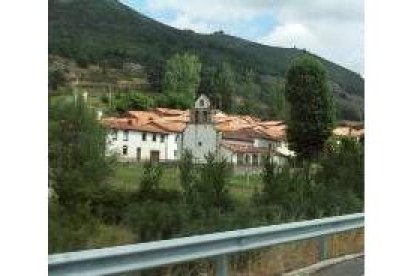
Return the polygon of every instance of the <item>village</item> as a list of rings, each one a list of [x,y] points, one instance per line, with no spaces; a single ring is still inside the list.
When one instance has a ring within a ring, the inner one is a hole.
[[[288,159],[296,155],[288,146],[285,121],[277,120],[263,121],[255,116],[226,114],[220,110],[214,109],[208,97],[202,94],[196,100],[192,109],[188,110],[182,110],[158,107],[147,111],[128,111],[120,117],[106,117],[102,119],[102,124],[109,129],[107,154],[116,154],[120,162],[138,162],[148,160],[164,163],[178,161],[185,150],[191,151],[195,163],[204,163],[206,155],[210,152],[225,159],[230,163],[237,166],[246,166],[259,167],[263,162],[264,156],[271,156],[275,164],[282,165],[286,163]],[[333,131],[333,137],[350,137],[360,140],[364,138],[364,129],[361,123],[343,121]]]
[[[229,29],[218,28],[206,33],[169,26],[145,11],[144,6],[137,10],[118,0],[83,0],[79,1],[49,1],[48,106],[48,231],[49,274],[54,275],[78,275],[137,274],[145,276],[200,275],[281,275],[321,262],[330,257],[363,252],[364,188],[364,80],[360,73],[303,45],[271,46],[261,40],[240,36]],[[232,2],[231,9],[245,4]]]

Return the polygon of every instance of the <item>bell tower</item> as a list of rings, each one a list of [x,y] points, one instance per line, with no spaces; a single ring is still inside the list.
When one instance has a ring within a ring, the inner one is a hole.
[[[182,147],[183,150],[187,149],[192,152],[195,163],[206,163],[205,156],[209,153],[216,153],[218,148],[219,136],[212,119],[213,113],[210,100],[205,95],[201,94],[195,102],[193,107],[190,111],[190,120],[183,132]]]
[[[190,114],[190,124],[211,124],[212,122],[212,114],[211,103],[208,97],[203,94],[202,93],[196,101],[195,100],[194,107],[191,109]]]

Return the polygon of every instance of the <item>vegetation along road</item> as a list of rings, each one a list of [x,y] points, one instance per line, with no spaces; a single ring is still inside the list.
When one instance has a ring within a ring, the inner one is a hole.
[[[312,275],[315,276],[359,276],[363,275],[364,271],[364,258],[362,255],[361,257],[349,260],[330,266],[319,271]]]

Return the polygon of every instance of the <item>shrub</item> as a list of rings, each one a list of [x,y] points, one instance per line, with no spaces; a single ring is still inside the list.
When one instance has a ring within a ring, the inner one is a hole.
[[[206,157],[206,164],[201,165],[199,172],[199,178],[197,181],[196,188],[198,195],[199,193],[198,199],[201,205],[207,208],[213,206],[217,208],[221,211],[224,211],[232,208],[233,202],[229,193],[228,186],[229,179],[231,175],[231,168],[228,162],[224,159],[218,160],[217,158],[213,153],[209,153]]]
[[[194,187],[194,183],[196,178],[194,166],[193,161],[193,157],[191,151],[187,150],[185,150],[182,155],[179,163],[180,177],[180,182],[183,193],[184,202],[189,203],[194,203],[194,194],[195,192]]]
[[[135,243],[137,242],[137,239],[133,232],[125,226],[117,225],[112,225],[98,224],[94,233],[92,236],[89,236],[86,242],[86,248],[100,248],[112,246],[116,246]]]
[[[151,194],[159,190],[160,188],[160,182],[163,170],[161,165],[157,163],[153,162],[145,162],[143,166],[144,170],[144,171],[140,184],[140,193],[145,194]]]
[[[132,228],[138,239],[141,242],[154,240],[171,238],[181,232],[181,230],[185,224],[186,212],[186,207],[179,204],[171,204],[163,202],[156,202],[148,201],[139,203],[131,204],[126,210],[124,222]]]

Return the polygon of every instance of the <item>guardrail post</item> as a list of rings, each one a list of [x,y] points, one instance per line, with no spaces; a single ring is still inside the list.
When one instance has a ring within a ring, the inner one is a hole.
[[[226,255],[221,255],[216,258],[216,275],[219,276],[228,276],[228,260]]]
[[[328,258],[328,240],[327,242],[328,237],[324,235],[317,238],[318,244],[319,256],[319,260],[324,260]]]

